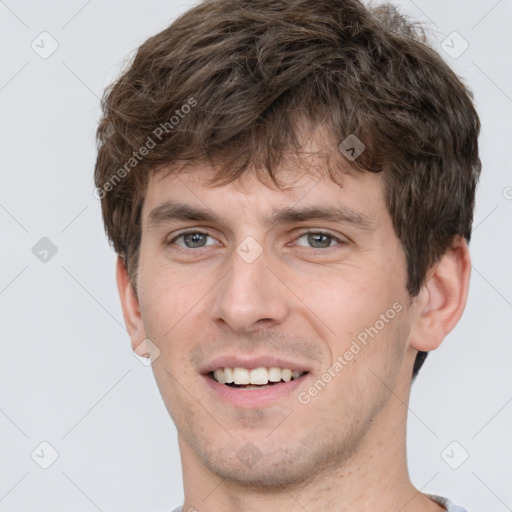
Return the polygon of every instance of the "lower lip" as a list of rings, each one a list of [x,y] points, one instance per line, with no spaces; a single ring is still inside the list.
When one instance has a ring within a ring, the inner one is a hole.
[[[246,409],[262,407],[271,405],[293,392],[305,379],[306,375],[288,382],[283,382],[261,389],[237,389],[218,382],[206,375],[202,375],[209,387],[218,398],[227,402],[236,407]]]

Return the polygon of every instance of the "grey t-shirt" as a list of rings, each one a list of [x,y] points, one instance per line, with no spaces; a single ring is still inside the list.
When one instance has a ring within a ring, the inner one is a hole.
[[[426,495],[433,500],[446,508],[447,512],[467,512],[465,509],[454,504],[450,501],[448,499],[437,496],[431,495]],[[171,512],[183,512],[181,505],[175,509]]]
[[[450,501],[448,499],[433,495],[426,494],[430,498],[434,501],[443,506],[447,509],[447,512],[468,512],[463,508],[454,504]]]

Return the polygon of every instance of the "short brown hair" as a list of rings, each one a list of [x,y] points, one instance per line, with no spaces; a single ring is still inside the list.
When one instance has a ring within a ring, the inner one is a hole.
[[[429,271],[458,236],[470,240],[475,192],[481,166],[478,154],[479,119],[472,103],[472,95],[440,56],[426,45],[421,28],[406,21],[391,5],[368,9],[356,0],[206,0],[177,19],[170,27],[144,42],[130,66],[105,93],[102,103],[103,111],[97,134],[99,148],[94,178],[101,201],[105,229],[117,253],[124,258],[134,286],[141,233],[141,210],[149,176],[166,165],[198,161],[222,162],[215,180],[227,184],[251,167],[264,170],[275,183],[277,166],[288,151],[300,151],[299,124],[304,121],[311,126],[327,125],[337,143],[354,134],[367,147],[352,165],[362,172],[384,173],[386,188],[386,202],[397,235],[403,247],[407,264],[409,294],[416,297]],[[415,376],[427,353],[419,352],[414,367]],[[343,158],[334,144],[329,150]]]

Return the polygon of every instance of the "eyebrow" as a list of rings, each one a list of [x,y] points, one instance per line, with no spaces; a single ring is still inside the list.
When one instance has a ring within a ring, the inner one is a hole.
[[[265,219],[268,224],[295,223],[313,220],[320,220],[352,225],[366,231],[375,231],[375,224],[366,215],[342,205],[334,206],[296,206],[281,208],[274,208],[271,216]],[[150,227],[170,222],[177,221],[212,222],[220,224],[225,224],[218,215],[208,209],[174,201],[168,201],[153,208],[148,217],[148,226]]]

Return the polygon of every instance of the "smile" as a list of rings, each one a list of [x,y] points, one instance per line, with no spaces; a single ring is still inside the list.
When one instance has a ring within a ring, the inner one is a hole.
[[[289,368],[269,367],[271,368],[260,367],[251,369],[240,367],[226,367],[219,368],[210,373],[211,377],[220,384],[225,384],[231,387],[242,389],[258,389],[283,382],[288,382],[298,379],[307,372],[299,371],[295,371]]]
[[[309,371],[300,371],[274,366],[266,367],[260,366],[253,368],[245,368],[241,366],[220,367],[207,373],[201,374],[213,399],[229,405],[238,409],[250,409],[267,407],[277,404],[283,400],[289,400],[296,394],[297,390],[310,375]]]

